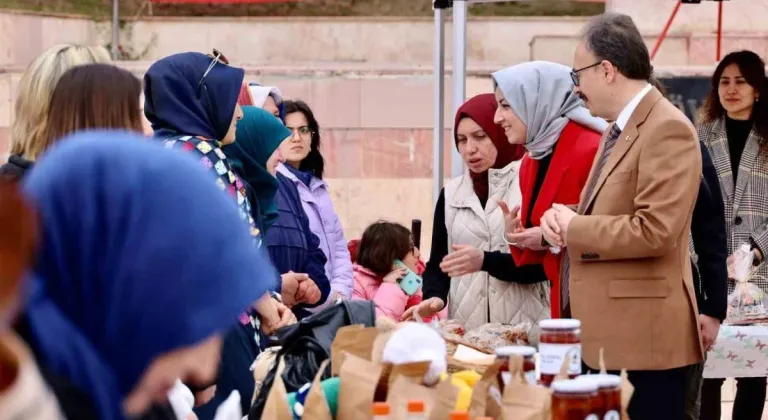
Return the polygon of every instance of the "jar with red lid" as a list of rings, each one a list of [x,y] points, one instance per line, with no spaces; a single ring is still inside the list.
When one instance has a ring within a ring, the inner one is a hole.
[[[579,379],[586,378],[590,378],[595,381],[598,387],[598,395],[595,412],[600,420],[619,420],[621,416],[621,379],[618,375],[598,374],[596,375],[588,375],[580,377]]]
[[[497,359],[503,361],[499,369],[498,378],[499,388],[502,392],[511,379],[510,364],[510,358],[514,356],[521,356],[523,360],[522,368],[525,378],[529,384],[537,384],[535,358],[536,349],[528,346],[506,346],[495,349],[495,354]]]
[[[568,356],[568,372],[569,378],[574,378],[580,375],[582,367],[581,354],[581,321],[574,319],[551,319],[540,321],[539,356],[541,378],[539,382],[548,387],[558,374],[564,361]]]
[[[552,420],[599,420],[592,406],[592,402],[598,393],[598,386],[595,381],[574,379],[576,380],[566,380],[556,381],[551,384],[551,388],[553,392],[552,399]]]

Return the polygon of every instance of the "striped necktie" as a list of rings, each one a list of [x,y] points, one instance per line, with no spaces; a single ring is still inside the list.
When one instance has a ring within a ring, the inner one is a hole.
[[[592,194],[602,170],[610,155],[612,149],[615,145],[621,133],[621,129],[614,123],[606,139],[604,148],[600,159],[596,164],[594,174],[590,179],[586,189],[586,194],[583,196],[586,204],[586,202]],[[566,318],[571,316],[570,311],[569,281],[570,269],[570,262],[569,253],[565,251],[561,266],[560,286],[561,308],[561,317]],[[586,209],[580,206],[579,213],[582,214]]]

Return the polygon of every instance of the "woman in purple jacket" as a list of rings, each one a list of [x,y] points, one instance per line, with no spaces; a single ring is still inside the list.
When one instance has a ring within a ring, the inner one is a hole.
[[[320,239],[320,246],[327,259],[325,266],[326,275],[331,283],[331,294],[326,302],[332,303],[339,299],[349,299],[352,293],[353,283],[352,265],[346,239],[338,216],[333,206],[327,183],[323,179],[324,159],[320,151],[320,142],[319,125],[308,105],[301,100],[283,102],[286,127],[292,131],[293,136],[281,144],[280,151],[286,163],[279,166],[278,171],[296,185],[304,211],[309,219],[310,229]]]

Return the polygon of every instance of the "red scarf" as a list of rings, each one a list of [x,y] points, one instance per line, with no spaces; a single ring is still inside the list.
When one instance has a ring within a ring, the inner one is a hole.
[[[463,104],[457,111],[454,127],[457,127],[462,118],[470,118],[481,127],[492,141],[497,151],[497,156],[492,168],[497,169],[504,168],[512,162],[519,160],[523,157],[525,150],[523,146],[510,144],[501,126],[494,123],[494,117],[497,107],[497,103],[494,95],[489,93],[475,96]],[[474,191],[482,203],[486,202],[489,194],[488,171],[477,173],[470,171],[470,177],[472,178]],[[458,137],[454,128],[454,139],[458,149]]]

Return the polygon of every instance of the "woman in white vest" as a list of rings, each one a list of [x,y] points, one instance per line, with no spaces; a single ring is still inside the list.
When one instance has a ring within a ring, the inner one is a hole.
[[[527,321],[534,325],[541,319],[550,317],[549,292],[541,264],[516,267],[504,235],[504,217],[498,202],[503,201],[510,206],[520,205],[521,195],[518,180],[520,161],[524,153],[523,146],[509,144],[504,132],[493,120],[497,105],[493,93],[473,97],[458,109],[455,121],[454,140],[468,170],[461,176],[449,181],[441,192],[435,210],[430,258],[424,275],[423,302],[405,313],[404,320],[416,310],[425,317],[440,312],[448,302],[449,317],[464,322],[467,329],[491,322],[514,324]]]

